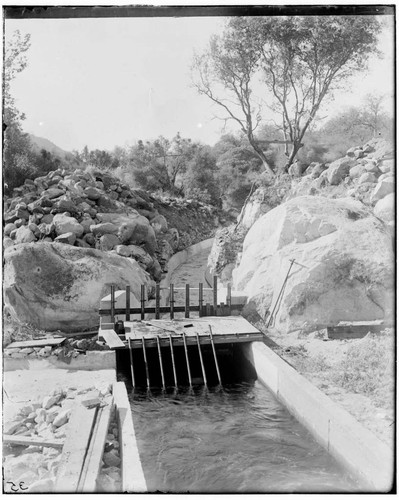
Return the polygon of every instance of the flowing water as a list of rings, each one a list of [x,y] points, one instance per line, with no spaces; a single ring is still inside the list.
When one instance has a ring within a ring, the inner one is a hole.
[[[330,455],[317,443],[303,426],[297,422],[269,390],[256,381],[250,371],[248,376],[243,375],[239,382],[231,377],[235,365],[234,360],[224,365],[224,385],[211,387],[195,386],[193,390],[183,386],[176,390],[169,389],[163,392],[152,388],[151,392],[136,390],[130,393],[131,405],[140,455],[149,492],[187,493],[314,492],[349,492],[358,491],[360,487]],[[178,285],[188,282],[195,287],[203,278],[203,272],[207,257],[206,253],[195,257],[194,262],[178,267],[171,280]]]

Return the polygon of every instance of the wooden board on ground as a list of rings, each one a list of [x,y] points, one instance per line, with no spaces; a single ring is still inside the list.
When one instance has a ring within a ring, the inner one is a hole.
[[[64,444],[61,461],[56,480],[55,488],[55,492],[60,493],[75,493],[77,489],[90,440],[97,411],[97,407],[89,409],[81,405],[73,409],[68,425],[68,433]]]
[[[44,438],[28,436],[8,435],[3,435],[3,444],[19,445],[26,446],[40,446],[61,449],[63,448],[64,442],[59,440],[49,440]]]
[[[327,334],[329,339],[354,339],[361,338],[365,337],[368,333],[377,333],[383,330],[389,326],[383,324],[369,323],[354,323],[352,324],[344,324],[335,326],[331,326],[327,327]]]
[[[89,447],[84,465],[78,487],[77,491],[85,493],[95,493],[96,489],[97,479],[100,472],[105,444],[114,405],[113,400],[106,406],[99,408]]]
[[[124,343],[123,342],[119,337],[114,330],[105,329],[100,329],[99,332],[99,337],[104,339],[107,344],[111,349],[120,347],[124,347]]]
[[[36,340],[31,340],[14,342],[8,345],[7,348],[17,348],[34,347],[53,346],[58,345],[65,341],[65,337],[61,337],[59,338],[48,338]]]

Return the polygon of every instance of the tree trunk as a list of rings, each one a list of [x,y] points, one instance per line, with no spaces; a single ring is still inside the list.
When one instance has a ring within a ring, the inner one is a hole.
[[[290,155],[287,163],[284,168],[284,171],[287,172],[292,164],[293,164],[297,154],[303,145],[299,142],[294,142],[293,148]]]
[[[261,160],[265,171],[272,175],[274,178],[275,174],[274,172],[268,163],[265,155],[261,147],[257,144],[256,140],[252,137],[248,137],[249,141],[255,152]]]

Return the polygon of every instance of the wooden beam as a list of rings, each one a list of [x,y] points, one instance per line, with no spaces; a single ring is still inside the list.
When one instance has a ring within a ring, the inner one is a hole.
[[[9,435],[3,435],[3,444],[19,445],[26,446],[40,446],[59,449],[63,449],[64,442],[59,440],[49,440],[44,438],[27,436]]]
[[[348,325],[328,326],[327,331],[328,338],[333,339],[352,339],[361,338],[365,337],[368,333],[379,333],[389,326],[382,324],[369,324],[365,323],[363,324],[352,324]]]
[[[102,337],[111,349],[120,347],[124,347],[125,344],[123,342],[114,330],[108,330],[100,329],[99,332],[99,337]]]
[[[77,490],[78,492],[89,493],[95,493],[97,488],[97,481],[101,468],[105,444],[114,405],[113,400],[106,407],[99,408],[88,451]]]
[[[57,474],[55,486],[54,490],[60,493],[76,493],[88,448],[97,412],[97,407],[89,409],[80,405],[73,409],[68,425],[68,433],[64,445],[59,469]]]
[[[65,341],[66,337],[62,337],[58,338],[50,338],[35,340],[31,340],[14,342],[8,345],[6,348],[15,348],[34,347],[48,346],[47,345],[53,346],[58,345]]]

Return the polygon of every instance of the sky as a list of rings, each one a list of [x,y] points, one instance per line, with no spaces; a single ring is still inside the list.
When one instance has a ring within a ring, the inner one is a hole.
[[[27,54],[28,66],[12,82],[12,92],[19,110],[27,115],[23,125],[25,131],[48,139],[67,151],[80,150],[86,145],[91,149],[113,149],[115,145],[126,146],[139,139],[149,140],[161,135],[171,138],[179,131],[182,136],[213,145],[221,134],[234,128],[223,129],[224,123],[216,118],[222,114],[207,98],[198,94],[191,84],[190,69],[194,51],[200,52],[206,47],[212,34],[222,33],[225,17],[169,18],[27,19],[5,21],[5,40],[17,29],[31,35],[31,46]],[[360,104],[367,93],[378,93],[393,96],[394,55],[393,28],[388,26],[383,30],[379,45],[382,55],[371,60],[368,73],[352,78],[343,91],[337,92],[334,99],[321,110],[322,114],[332,115],[347,106]],[[393,107],[393,101],[387,98],[386,106]]]

